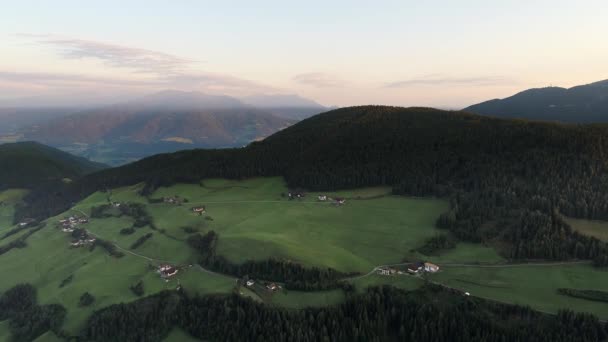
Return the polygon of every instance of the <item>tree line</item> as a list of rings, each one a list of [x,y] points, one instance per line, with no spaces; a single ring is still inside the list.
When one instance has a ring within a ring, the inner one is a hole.
[[[38,305],[36,289],[29,284],[19,284],[4,292],[0,297],[0,321],[9,320],[9,329],[14,340],[17,341],[33,341],[41,335],[50,330],[59,336],[66,337],[65,332],[61,331],[61,327],[65,318],[67,311],[62,305],[56,304]]]
[[[607,327],[592,315],[562,311],[554,316],[538,313],[526,307],[493,303],[479,299],[464,296],[434,285],[427,285],[421,289],[409,292],[391,287],[380,287],[368,289],[365,293],[349,297],[345,303],[336,306],[291,310],[260,304],[235,294],[231,295],[190,296],[183,292],[167,291],[126,304],[118,304],[96,311],[88,321],[82,337],[87,340],[107,341],[111,340],[130,341],[162,341],[173,327],[180,327],[194,337],[204,340],[231,341],[293,341],[297,342],[316,341],[453,341],[457,342],[484,341],[490,342],[519,341],[557,342],[566,341],[600,341],[607,337]]]
[[[305,267],[297,263],[272,258],[261,261],[248,260],[240,264],[233,263],[224,257],[216,254],[217,243],[219,236],[212,230],[203,235],[197,233],[190,236],[187,241],[190,246],[199,252],[201,265],[209,269],[220,273],[229,274],[238,277],[248,277],[253,279],[257,279],[284,283],[287,289],[305,291],[315,291],[342,288],[346,290],[350,290],[350,285],[340,280],[354,274],[348,274],[340,272],[330,268]]]

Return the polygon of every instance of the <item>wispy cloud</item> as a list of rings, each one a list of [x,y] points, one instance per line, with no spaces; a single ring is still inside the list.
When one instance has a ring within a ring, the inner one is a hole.
[[[43,39],[38,42],[57,48],[61,56],[70,59],[85,59],[90,58],[99,60],[111,67],[124,68],[128,68],[137,72],[153,74],[160,76],[166,76],[181,72],[196,61],[165,53],[151,50],[125,46],[89,40],[77,39]]]
[[[235,95],[270,92],[277,92],[275,88],[227,74],[195,69],[198,61],[158,51],[91,40],[70,38],[41,34],[17,34],[19,38],[31,40],[38,44],[51,47],[60,57],[71,60],[90,59],[100,61],[109,68],[120,68],[130,73],[123,78],[103,78],[94,76],[58,73],[37,73],[0,71],[0,78],[15,83],[34,83],[38,86],[42,85],[65,86],[80,84],[92,85],[96,84],[123,86],[141,86],[153,89],[164,88],[171,88],[225,93]],[[137,73],[137,77],[128,76]]]
[[[305,85],[310,86],[321,88],[339,87],[343,87],[347,85],[347,82],[332,75],[320,72],[313,72],[311,73],[307,73],[299,74],[293,77],[293,80],[298,83]]]
[[[441,75],[427,75],[421,77],[388,83],[383,86],[386,88],[398,88],[414,86],[432,86],[447,85],[470,86],[487,86],[498,85],[513,84],[516,82],[509,78],[498,76],[463,77],[449,77]]]

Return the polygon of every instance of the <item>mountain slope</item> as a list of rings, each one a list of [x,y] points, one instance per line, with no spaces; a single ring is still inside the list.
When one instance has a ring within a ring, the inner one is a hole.
[[[473,105],[463,110],[478,114],[507,118],[518,118],[536,120],[559,121],[577,123],[608,122],[608,80],[570,88],[551,87],[527,90],[504,99],[496,99]]]
[[[49,181],[59,180],[65,178],[75,179],[80,177],[85,174],[102,169],[104,165],[91,162],[87,160],[35,142],[24,142],[20,143],[0,144],[0,185],[0,189],[15,188],[30,188]]]
[[[328,110],[329,109],[312,100],[301,97],[297,95],[285,95],[277,94],[275,95],[263,95],[251,96],[243,98],[242,101],[255,107],[264,109],[274,114],[275,115],[283,118],[301,120]]]
[[[257,109],[228,96],[216,96],[193,92],[164,91],[130,102],[86,111],[63,117],[41,124],[31,126],[23,132],[24,139],[37,141],[67,150],[88,158],[118,165],[154,154],[198,147],[210,148],[225,147],[239,147],[267,136],[292,124],[294,120],[277,117],[266,110]]]

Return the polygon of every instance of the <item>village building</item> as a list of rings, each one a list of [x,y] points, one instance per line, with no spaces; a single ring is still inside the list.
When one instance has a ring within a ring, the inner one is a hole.
[[[158,267],[158,271],[161,276],[161,277],[166,278],[172,277],[178,273],[178,269],[172,265],[164,264],[165,265],[161,265]]]
[[[342,205],[346,203],[346,200],[343,198],[335,198],[335,201],[336,205]]]
[[[436,272],[439,270],[439,266],[436,265],[431,263],[426,262],[425,264],[424,262],[424,268],[425,272],[435,273]]]
[[[327,200],[327,196],[325,195],[319,195],[318,198],[319,201],[325,201]]]
[[[276,291],[279,287],[278,285],[274,283],[271,283],[266,285],[266,288],[271,291]]]
[[[249,280],[246,282],[246,286],[250,287],[254,285],[255,283],[255,281],[253,280]]]
[[[407,271],[408,272],[414,274],[416,274],[424,268],[424,263],[420,262],[416,262],[409,265],[408,264]]]
[[[197,214],[201,215],[206,212],[206,210],[205,206],[200,206],[202,207],[193,207],[192,210],[194,213],[199,213]]]

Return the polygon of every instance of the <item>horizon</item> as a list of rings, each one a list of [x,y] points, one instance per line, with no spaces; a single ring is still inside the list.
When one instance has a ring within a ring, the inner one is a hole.
[[[608,26],[602,15],[608,8],[605,2],[591,1],[582,6],[566,1],[535,1],[523,7],[513,4],[489,4],[479,1],[443,2],[442,6],[388,1],[378,4],[338,1],[327,4],[319,2],[289,5],[275,1],[230,4],[184,1],[178,5],[160,1],[136,1],[125,4],[114,1],[90,4],[84,9],[76,1],[60,1],[42,5],[25,1],[6,5],[2,14],[2,54],[0,60],[0,102],[21,99],[62,99],[73,103],[119,101],[169,89],[227,95],[239,98],[251,95],[294,94],[328,106],[348,106],[374,104],[401,106],[424,106],[448,109],[458,109],[491,99],[507,97],[526,89],[555,86],[567,88],[608,79],[608,47],[601,43]]]

